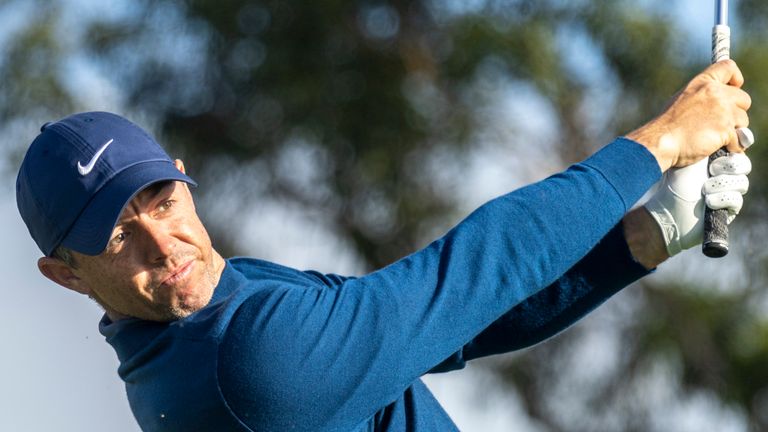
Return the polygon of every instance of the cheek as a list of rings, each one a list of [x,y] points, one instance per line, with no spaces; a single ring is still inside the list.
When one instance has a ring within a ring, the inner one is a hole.
[[[195,216],[186,219],[181,226],[184,228],[180,229],[185,233],[185,241],[190,244],[195,246],[201,250],[206,254],[211,247],[211,242],[207,232],[201,221]]]
[[[149,279],[149,275],[145,272],[138,271],[130,266],[126,265],[126,260],[116,260],[115,262],[102,266],[94,272],[94,276],[90,282],[93,285],[91,289],[105,300],[113,299],[125,302],[128,299],[144,296],[145,287],[147,287]]]

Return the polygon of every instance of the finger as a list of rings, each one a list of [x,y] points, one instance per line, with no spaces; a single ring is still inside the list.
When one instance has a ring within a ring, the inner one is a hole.
[[[749,110],[752,104],[752,99],[748,92],[739,89],[740,97],[737,103],[737,105],[745,110]]]
[[[739,142],[739,138],[735,128],[727,132],[727,137],[725,141],[725,147],[728,152],[733,153],[743,153],[745,148],[741,146]]]
[[[752,104],[752,99],[750,95],[745,91],[741,89],[733,87],[722,87],[726,93],[726,97],[730,100],[739,108],[745,111],[749,110]]]
[[[748,127],[750,122],[748,114],[744,111],[739,109],[738,108],[734,114],[735,120],[735,127],[736,129],[746,127]]]
[[[711,162],[709,166],[709,172],[712,177],[725,174],[736,175],[746,175],[750,173],[752,168],[751,160],[743,153],[734,153],[727,156],[720,157]]]
[[[712,177],[705,181],[702,190],[705,195],[712,195],[722,193],[737,193],[742,195],[747,193],[749,185],[748,178],[744,175],[721,175],[719,176]]]
[[[718,193],[706,195],[705,200],[708,207],[715,210],[722,209],[726,209],[731,214],[738,214],[742,207],[743,203],[743,198],[741,194],[737,192],[722,192]]]
[[[720,61],[709,66],[703,73],[705,75],[721,83],[731,85],[740,88],[744,83],[744,78],[739,68],[733,60],[728,59]]]

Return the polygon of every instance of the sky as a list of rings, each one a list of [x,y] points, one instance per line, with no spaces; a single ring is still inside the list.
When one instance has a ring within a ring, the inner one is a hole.
[[[0,358],[0,370],[3,376],[0,394],[0,431],[86,431],[107,430],[125,432],[139,430],[129,410],[123,386],[116,374],[118,363],[114,353],[98,332],[97,325],[102,313],[99,308],[87,299],[57,286],[43,278],[37,271],[36,261],[41,254],[31,240],[15,206],[15,202],[5,190],[0,202],[0,224],[3,228],[3,241],[13,247],[3,249],[0,265],[6,277],[6,285],[0,310],[3,321],[0,331],[0,338],[7,344]]]
[[[30,238],[17,212],[12,191],[12,179],[6,178],[0,190],[0,222],[4,244],[12,246],[0,249],[0,267],[7,281],[0,307],[3,324],[0,328],[0,339],[5,341],[6,347],[0,356],[0,431],[45,431],[74,432],[91,431],[134,432],[139,430],[130,412],[122,383],[116,373],[118,363],[115,354],[98,332],[97,325],[102,313],[98,306],[85,298],[53,284],[38,273],[36,263],[40,253]],[[461,372],[428,377],[427,382],[462,430],[487,432],[511,430],[537,432],[539,428],[523,421],[513,395],[496,393],[488,381],[494,379],[481,368],[471,367]],[[358,266],[354,258],[345,253],[343,244],[331,241],[321,229],[302,234],[298,227],[307,226],[300,217],[280,208],[271,208],[257,219],[264,223],[249,227],[245,237],[260,243],[259,250],[269,250],[265,258],[300,268],[314,268],[341,273],[353,273]],[[510,179],[508,167],[497,165],[499,158],[488,147],[486,152],[477,154],[468,170],[467,180],[464,185],[468,209],[522,181],[531,179]],[[712,8],[702,8],[701,0],[686,0],[671,12],[681,16],[681,25],[702,41],[695,44],[703,51],[707,49],[706,33],[711,25]],[[118,98],[118,91],[88,69],[74,64],[72,70],[101,84],[100,91],[91,90],[85,99]],[[103,3],[95,0],[77,0],[66,3],[93,11],[103,10]],[[15,19],[15,11],[0,8],[0,23],[24,24]],[[290,234],[292,240],[277,247],[278,239]],[[77,21],[77,13],[70,11],[70,19]],[[30,140],[37,130],[29,130]]]

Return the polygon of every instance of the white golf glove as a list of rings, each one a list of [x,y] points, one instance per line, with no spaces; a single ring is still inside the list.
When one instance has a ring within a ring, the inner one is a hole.
[[[710,165],[711,178],[707,176],[707,158],[683,168],[669,170],[664,174],[658,190],[645,206],[660,227],[664,238],[669,255],[673,256],[702,242],[703,233],[704,203],[712,209],[728,209],[728,221],[729,225],[742,208],[743,200],[742,195],[747,192],[749,183],[747,177],[751,169],[751,160],[743,153],[734,153],[717,159]]]

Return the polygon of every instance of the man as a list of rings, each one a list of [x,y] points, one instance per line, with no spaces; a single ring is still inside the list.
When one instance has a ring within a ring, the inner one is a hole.
[[[456,428],[419,378],[422,374],[462,368],[467,360],[529,346],[562,330],[631,282],[641,277],[670,256],[700,242],[702,186],[709,202],[737,214],[750,165],[737,141],[736,128],[748,126],[749,96],[740,89],[744,79],[734,62],[714,64],[692,80],[659,117],[564,172],[486,203],[443,237],[417,253],[359,279],[299,271],[258,260],[241,258],[224,259],[215,251],[196,213],[183,163],[171,160],[146,132],[121,117],[106,113],[81,113],[44,126],[28,151],[17,178],[17,201],[23,218],[44,256],[38,262],[40,271],[54,282],[94,299],[106,310],[99,329],[117,353],[132,410],[142,428],[149,431],[362,431],[448,431]],[[715,180],[707,180],[700,160],[722,146],[737,154],[715,167]],[[664,185],[646,208],[629,209],[669,169]]]

